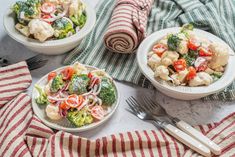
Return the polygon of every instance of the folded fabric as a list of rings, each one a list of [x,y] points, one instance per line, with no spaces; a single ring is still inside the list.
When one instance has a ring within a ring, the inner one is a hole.
[[[188,23],[193,23],[195,27],[211,32],[222,39],[229,44],[234,51],[235,49],[235,9],[235,0],[161,0],[155,0],[152,7],[148,20],[148,25],[147,30],[148,34],[166,28],[178,26]],[[96,8],[97,14],[97,21],[94,29],[82,42],[79,47],[69,54],[63,64],[71,64],[77,61],[101,68],[105,68],[108,73],[118,80],[123,81],[131,82],[147,88],[151,88],[153,87],[145,77],[141,73],[137,64],[135,54],[125,55],[114,53],[110,53],[109,49],[105,49],[105,43],[101,39],[104,35],[110,21],[113,9],[115,6],[115,0],[101,0],[99,4]],[[206,98],[209,100],[235,100],[235,82],[233,84],[224,90],[224,91]]]
[[[33,113],[30,103],[31,101],[29,96],[25,93],[21,93],[4,105],[0,109],[0,157],[12,156],[16,157],[45,156],[43,157],[74,156],[92,156],[158,156],[163,157],[172,156],[181,157],[198,156],[198,154],[189,149],[177,141],[162,130],[151,130],[137,131],[115,134],[94,140],[90,140],[61,131],[55,132],[51,129],[43,124]],[[231,156],[235,156],[235,113],[232,113],[221,121],[220,122],[196,127],[198,129],[222,148],[222,156],[226,157]],[[11,70],[5,70],[4,74],[11,73]],[[20,67],[22,63],[18,63],[14,68]],[[18,81],[19,77],[14,77],[13,80]],[[0,84],[5,81],[6,80],[0,80]],[[11,66],[5,68],[8,69],[12,69]],[[16,73],[16,75],[12,75],[12,77],[20,74]],[[13,89],[10,85],[8,89]],[[21,92],[26,89],[23,89],[18,91]],[[19,85],[24,84],[22,81]]]
[[[106,46],[110,51],[120,53],[131,53],[137,48],[140,43],[144,38],[146,34],[147,20],[153,1],[154,0],[117,0],[116,3],[115,7],[113,11],[112,16],[107,29],[104,36],[104,42]]]
[[[11,65],[6,67],[0,68],[0,107],[10,100],[11,100],[17,95],[28,88],[30,85],[32,81],[32,79],[26,62],[23,61],[16,64]]]

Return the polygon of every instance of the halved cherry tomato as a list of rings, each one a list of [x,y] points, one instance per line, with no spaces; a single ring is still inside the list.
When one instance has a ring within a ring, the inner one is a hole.
[[[189,80],[193,79],[196,75],[196,69],[194,67],[190,66],[188,69],[189,72],[188,73],[186,79]]]
[[[64,110],[68,110],[70,107],[71,106],[67,106],[69,105],[65,102],[62,102],[59,107]]]
[[[152,51],[158,55],[160,57],[161,57],[163,53],[167,50],[167,46],[163,45],[165,44],[157,43],[159,44],[154,45],[152,49]]]
[[[90,80],[93,76],[90,71],[88,74],[88,78],[90,78]]]
[[[71,94],[73,95],[68,96],[68,98],[65,102],[69,107],[74,108],[78,107],[83,103],[84,99],[82,95],[79,95],[79,96],[75,94]]]
[[[180,59],[176,61],[173,63],[174,68],[177,72],[185,70],[187,66],[185,59]]]
[[[74,70],[73,67],[66,67],[65,69],[61,71],[62,76],[64,80],[68,80],[71,79],[72,75],[74,74]]]
[[[41,11],[47,14],[53,13],[56,9],[55,5],[52,3],[46,2],[44,3],[43,3],[41,7]]]
[[[199,56],[212,56],[212,53],[209,48],[200,47],[199,50]]]
[[[91,110],[91,114],[95,119],[102,120],[100,119],[104,118],[105,114],[105,112],[101,106],[94,106]]]
[[[201,43],[197,42],[197,40],[193,38],[191,38],[190,40],[189,38],[188,47],[188,48],[195,51],[196,50],[199,48],[200,44]]]
[[[52,22],[50,22],[46,19],[48,19],[52,18],[52,16],[47,14],[43,14],[41,17],[43,21],[47,22],[47,23],[52,24]]]
[[[57,74],[56,72],[50,72],[48,75],[48,81],[49,81],[54,78]]]

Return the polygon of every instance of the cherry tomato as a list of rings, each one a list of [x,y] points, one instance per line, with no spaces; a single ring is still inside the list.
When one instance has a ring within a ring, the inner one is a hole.
[[[165,44],[157,43],[159,44],[154,45],[152,49],[152,51],[158,55],[160,57],[161,57],[163,53],[167,50],[167,46],[163,45]]]
[[[67,67],[62,71],[61,72],[62,76],[64,80],[68,80],[71,79],[72,75],[74,74],[74,70],[73,67]]]
[[[196,69],[194,67],[190,66],[188,69],[189,71],[187,75],[186,79],[189,80],[193,79],[196,75]]]
[[[90,80],[93,76],[90,71],[88,74],[88,78],[90,78]]]
[[[52,3],[46,2],[44,3],[43,3],[41,7],[41,11],[47,14],[53,13],[56,9],[55,5]]]
[[[42,20],[50,24],[52,24],[52,22],[50,22],[46,19],[49,19],[53,17],[51,15],[43,14],[41,18],[42,18]]]
[[[195,51],[196,50],[199,48],[200,44],[200,43],[196,41],[197,40],[193,38],[189,40],[188,44],[188,48]]]
[[[68,110],[70,107],[71,106],[67,106],[69,105],[65,102],[62,102],[59,107],[64,110]]]
[[[199,50],[199,56],[212,56],[212,53],[209,48],[200,47]]]
[[[48,75],[48,81],[49,81],[55,77],[56,77],[57,73],[55,72],[50,72]]]
[[[177,72],[185,70],[187,66],[185,59],[180,59],[176,61],[173,63],[174,68]]]
[[[82,104],[84,100],[83,96],[79,95],[79,96],[75,94],[71,94],[73,95],[68,96],[67,100],[65,102],[69,107],[74,108],[78,107]]]
[[[104,119],[105,113],[102,107],[100,106],[94,106],[91,110],[91,115],[96,119],[101,120],[103,117]]]

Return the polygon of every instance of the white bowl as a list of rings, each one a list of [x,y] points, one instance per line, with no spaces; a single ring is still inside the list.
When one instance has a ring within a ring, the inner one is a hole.
[[[116,92],[116,99],[115,103],[111,106],[111,110],[110,111],[102,120],[86,125],[81,127],[77,127],[71,124],[66,118],[62,118],[61,120],[55,121],[57,120],[52,120],[48,118],[45,112],[45,105],[38,105],[35,101],[35,99],[38,95],[37,89],[33,88],[32,95],[32,107],[34,112],[39,119],[42,120],[43,123],[49,127],[57,130],[61,130],[69,132],[81,132],[93,129],[99,126],[111,118],[111,117],[114,113],[119,105],[120,97],[115,81],[114,80],[114,84]],[[47,77],[49,73],[48,73],[39,80],[36,84],[40,85],[41,86],[45,86],[47,82]],[[52,70],[59,73],[61,71],[68,66],[64,66],[55,70]],[[88,69],[98,69],[96,68],[91,66],[85,65]]]
[[[82,2],[86,4],[86,9],[85,9],[87,17],[87,20],[83,28],[77,33],[69,37],[63,39],[55,40],[50,40],[43,42],[41,42],[37,40],[26,37],[20,33],[20,32],[15,29],[16,20],[15,15],[11,9],[8,9],[4,17],[3,23],[6,31],[10,37],[14,39],[25,46],[29,49],[36,52],[45,54],[50,55],[56,55],[65,53],[71,50],[80,44],[81,40],[91,31],[95,24],[96,20],[96,15],[94,9],[85,2]]]
[[[161,79],[157,80],[154,78],[154,72],[148,67],[147,62],[147,55],[150,50],[155,43],[165,36],[170,33],[175,33],[179,32],[181,28],[179,27],[173,27],[175,28],[170,28],[158,31],[152,34],[145,39],[141,44],[138,49],[137,54],[137,59],[140,69],[147,79],[151,81],[151,82],[160,92],[164,93],[164,94],[177,99],[185,100],[189,100],[198,99],[223,90],[226,87],[234,80],[235,76],[235,71],[234,73],[235,65],[235,58],[233,50],[222,40],[214,35],[205,31],[197,29],[194,29],[195,33],[199,36],[207,39],[214,42],[218,42],[225,45],[229,48],[229,54],[230,54],[228,63],[226,67],[226,69],[222,77],[217,81],[213,83],[208,86],[193,87],[181,86],[172,86],[164,81],[160,80]]]

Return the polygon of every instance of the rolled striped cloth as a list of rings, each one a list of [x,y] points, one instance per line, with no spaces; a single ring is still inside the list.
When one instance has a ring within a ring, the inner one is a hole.
[[[31,101],[29,96],[23,92],[19,94],[15,94],[15,98],[7,99],[9,102],[3,105],[0,109],[0,157],[29,157],[33,156],[37,157],[41,156],[46,157],[63,157],[67,156],[72,157],[77,156],[81,157],[106,156],[149,156],[153,157],[155,156],[166,157],[170,156],[179,157],[200,156],[183,145],[162,130],[153,130],[133,131],[124,133],[114,134],[93,140],[91,140],[77,136],[61,131],[55,132],[51,129],[43,124],[33,113],[30,103]],[[232,113],[218,123],[197,126],[196,128],[216,143],[222,148],[222,156],[226,157],[235,156],[235,113]],[[24,91],[30,83],[26,85],[24,80],[31,80],[31,76],[27,74],[19,76],[18,70],[26,68],[24,62],[23,62],[3,68],[0,68],[2,75],[11,76],[13,82],[20,82],[16,85],[21,85],[25,87],[15,93],[18,93]],[[14,89],[14,85],[9,84],[5,90],[9,90]],[[3,85],[6,79],[0,79],[0,84]],[[26,79],[22,79],[22,77],[27,76]],[[26,69],[23,73],[28,73]],[[7,92],[2,92],[5,96]],[[11,72],[14,71],[15,75]]]
[[[6,67],[0,68],[0,107],[20,93],[25,90],[29,87],[32,81],[32,79],[26,62],[23,61]]]
[[[150,12],[153,1],[154,0],[117,0],[115,8],[113,11],[111,19],[108,27],[106,32],[104,36],[104,42],[107,48],[111,51],[119,53],[132,53],[138,46],[141,41],[145,38],[146,34],[146,30],[148,18],[148,16]]]

